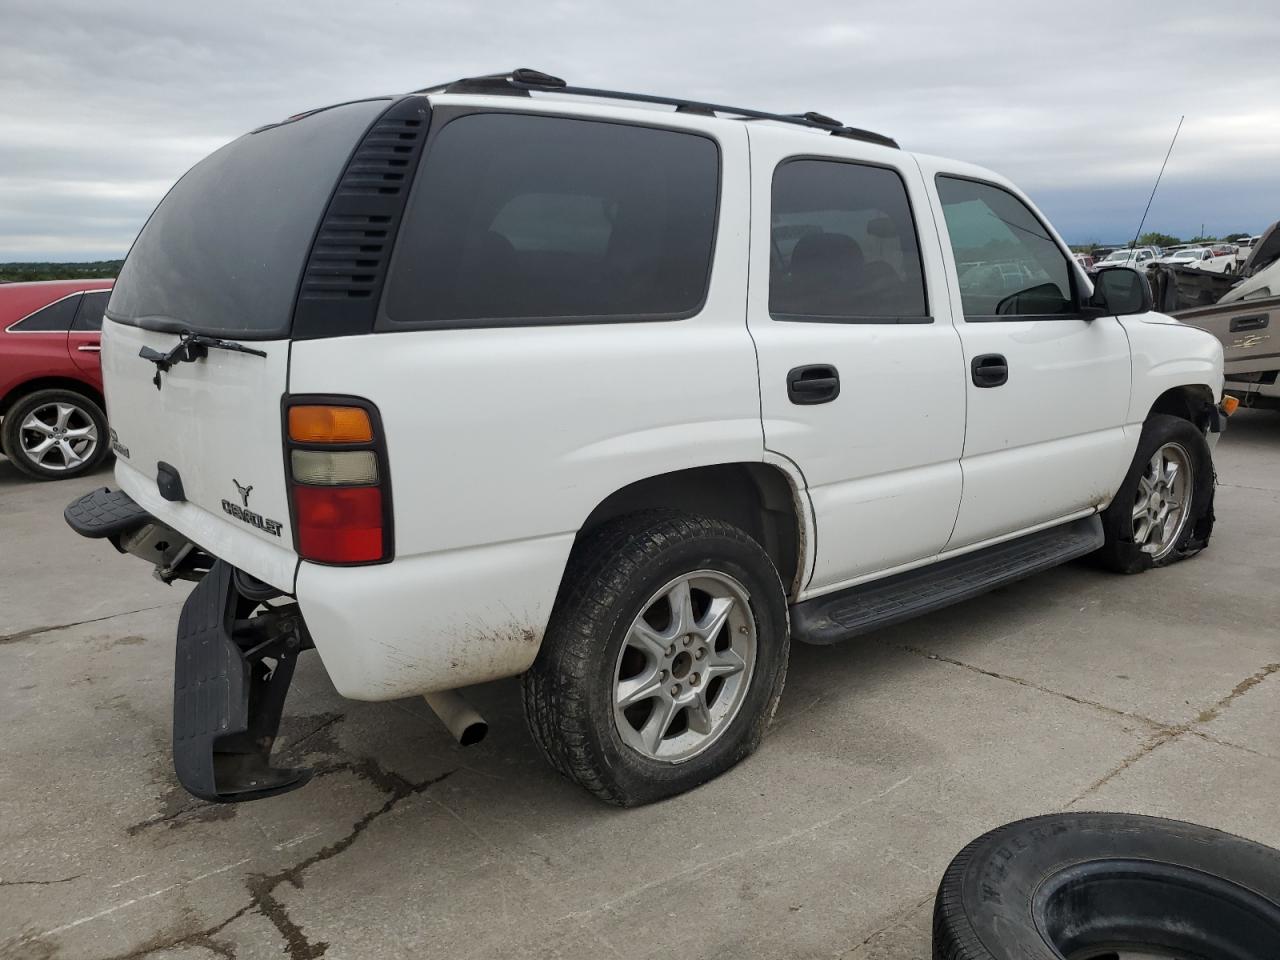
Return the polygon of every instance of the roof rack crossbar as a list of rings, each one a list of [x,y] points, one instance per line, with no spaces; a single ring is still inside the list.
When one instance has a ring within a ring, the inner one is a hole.
[[[833,135],[869,142],[894,148],[900,146],[892,138],[864,129],[847,126],[832,118],[816,112],[797,114],[779,114],[758,110],[662,96],[568,85],[564,80],[527,68],[521,68],[506,74],[493,74],[463,79],[422,89],[417,93],[504,93],[527,96],[531,91],[560,93],[567,95],[671,106],[679,112],[735,117],[744,119],[773,121],[823,130]]]

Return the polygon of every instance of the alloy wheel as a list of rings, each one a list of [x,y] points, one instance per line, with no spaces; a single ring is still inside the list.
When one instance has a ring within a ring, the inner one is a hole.
[[[720,571],[699,570],[671,580],[647,601],[628,631],[615,664],[613,688],[614,719],[622,741],[648,759],[671,763],[687,760],[707,750],[732,724],[748,692],[756,661],[757,633],[747,591],[736,579]]]
[[[1193,486],[1191,459],[1186,449],[1180,444],[1171,442],[1160,447],[1150,458],[1139,481],[1132,514],[1134,542],[1155,560],[1162,559],[1173,550],[1180,538],[1189,515],[1188,508]]]
[[[21,453],[32,464],[45,471],[62,472],[76,469],[92,458],[100,441],[97,428],[92,417],[85,409],[70,403],[60,401],[42,405],[30,411],[22,421],[18,431]]]

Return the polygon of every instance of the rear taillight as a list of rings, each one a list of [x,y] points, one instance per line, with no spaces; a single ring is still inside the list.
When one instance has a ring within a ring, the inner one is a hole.
[[[292,397],[285,406],[286,460],[290,483],[296,550],[303,559],[330,564],[364,564],[389,560],[392,555],[391,502],[384,441],[376,408],[364,401],[348,398],[316,399]]]

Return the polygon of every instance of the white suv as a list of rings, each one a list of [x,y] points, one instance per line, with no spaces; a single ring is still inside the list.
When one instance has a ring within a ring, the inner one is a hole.
[[[983,168],[901,151],[892,140],[815,114],[789,115],[572,87],[530,70],[318,110],[247,134],[198,164],[168,193],[135,242],[108,306],[102,353],[119,491],[100,490],[67,507],[74,528],[156,561],[161,578],[198,578],[178,627],[174,751],[180,782],[207,800],[245,800],[301,785],[307,771],[272,767],[269,756],[297,652],[314,645],[340,694],[365,701],[424,695],[447,712],[459,707],[456,688],[520,674],[533,737],[558,770],[610,803],[640,804],[685,790],[721,773],[756,748],[781,694],[791,639],[823,644],[844,640],[1088,553],[1126,573],[1171,562],[1203,548],[1213,523],[1211,445],[1221,427],[1222,351],[1216,338],[1152,312],[1147,282],[1131,269],[1103,270],[1093,288],[1060,238],[1017,187]]]

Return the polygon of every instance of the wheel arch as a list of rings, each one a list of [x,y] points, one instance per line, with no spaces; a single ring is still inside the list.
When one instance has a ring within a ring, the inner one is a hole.
[[[4,416],[13,405],[29,394],[45,389],[62,389],[80,394],[95,403],[105,413],[105,399],[102,393],[83,381],[69,377],[50,376],[34,378],[23,382],[13,387],[0,400],[0,416]]]
[[[1165,414],[1187,420],[1203,430],[1208,428],[1215,405],[1214,391],[1206,384],[1184,384],[1167,389],[1155,399],[1148,412],[1148,417],[1154,414]]]
[[[575,544],[600,525],[617,517],[648,509],[670,509],[729,522],[743,530],[760,544],[776,567],[789,596],[793,600],[806,581],[810,563],[809,553],[812,537],[808,503],[801,478],[793,476],[780,465],[764,462],[733,462],[687,468],[643,478],[618,489],[597,504],[580,527]]]

